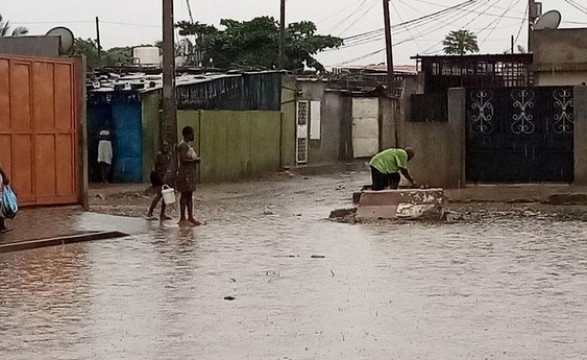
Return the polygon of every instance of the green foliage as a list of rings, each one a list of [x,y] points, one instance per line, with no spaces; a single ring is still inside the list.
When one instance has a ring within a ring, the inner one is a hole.
[[[184,22],[176,24],[183,36],[196,36],[194,51],[199,53],[200,62],[205,66],[214,66],[222,68],[237,68],[276,69],[278,65],[280,32],[278,23],[273,17],[258,17],[248,21],[239,21],[227,19],[221,20],[220,24],[224,30],[219,30],[212,26],[198,23],[194,24]],[[319,52],[327,49],[340,47],[344,43],[341,38],[316,34],[317,29],[314,23],[307,21],[289,24],[286,29],[286,45],[285,49],[286,63],[285,69],[296,71],[304,70],[304,64],[322,72],[325,68],[313,57]]]
[[[76,38],[74,44],[73,54],[78,56],[85,55],[88,69],[93,69],[101,67],[121,67],[131,65],[132,61],[132,47],[118,47],[107,50],[106,51],[102,50],[101,57],[101,61],[99,60],[97,43],[92,39],[85,40],[81,38]]]
[[[443,42],[444,48],[444,52],[449,55],[453,54],[460,55],[464,55],[468,53],[478,53],[479,49],[477,41],[477,37],[474,33],[467,30],[459,30],[457,31],[451,31],[445,38]]]
[[[22,36],[28,34],[29,30],[25,27],[20,27],[12,28],[9,21],[8,20],[4,20],[1,14],[0,15],[0,37],[17,36]]]

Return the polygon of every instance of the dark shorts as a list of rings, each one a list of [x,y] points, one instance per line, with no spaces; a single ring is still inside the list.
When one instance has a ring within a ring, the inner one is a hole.
[[[371,165],[372,185],[371,190],[375,191],[379,191],[384,190],[388,187],[393,190],[398,189],[401,178],[400,173],[384,174],[372,166]]]

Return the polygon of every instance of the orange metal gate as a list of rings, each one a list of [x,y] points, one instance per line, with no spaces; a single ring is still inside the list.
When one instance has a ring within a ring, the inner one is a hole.
[[[75,60],[66,59],[49,59],[0,56],[0,163],[11,179],[13,188],[19,197],[21,205],[51,205],[76,204],[80,202],[78,178],[78,153],[77,138],[78,120],[76,74]]]

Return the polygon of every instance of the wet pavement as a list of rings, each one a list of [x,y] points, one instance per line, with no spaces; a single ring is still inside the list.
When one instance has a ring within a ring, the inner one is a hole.
[[[143,221],[139,220],[86,212],[79,207],[73,206],[63,207],[29,208],[21,209],[16,218],[12,220],[6,220],[6,225],[11,231],[0,235],[0,245],[45,239],[81,235],[99,232],[124,230],[125,234],[135,234],[148,232],[151,227]]]
[[[325,220],[332,209],[350,205],[349,193],[361,180],[351,176],[276,184],[269,188],[255,184],[227,186],[214,195],[203,192],[197,213],[208,225],[185,231],[172,225],[150,225],[148,233],[120,239],[0,255],[0,359],[465,359],[584,359],[587,347],[587,223],[548,219],[499,217],[467,224],[392,224],[346,225]]]

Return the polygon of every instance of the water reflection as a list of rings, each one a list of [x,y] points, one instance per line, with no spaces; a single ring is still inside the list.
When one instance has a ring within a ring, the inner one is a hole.
[[[587,353],[587,294],[586,225],[582,223],[524,220],[503,220],[467,225],[378,225],[350,226],[321,220],[331,207],[328,202],[308,209],[303,201],[272,201],[272,215],[264,215],[267,200],[236,199],[207,214],[209,224],[191,231],[170,227],[154,228],[149,235],[116,240],[8,254],[0,256],[0,349],[3,359],[248,359],[356,359],[360,358],[435,359],[472,358],[528,359],[579,358]]]

